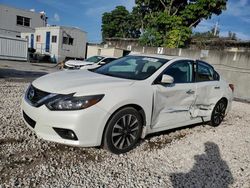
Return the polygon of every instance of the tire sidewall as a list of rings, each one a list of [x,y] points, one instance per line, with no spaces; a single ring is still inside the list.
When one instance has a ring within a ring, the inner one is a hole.
[[[222,103],[226,106],[224,107],[227,108],[227,105],[225,101],[223,100],[221,100],[217,102],[212,112],[211,116],[211,120],[210,123],[211,121],[211,126],[215,127],[219,126],[222,122],[223,120],[220,122],[218,123],[220,124],[216,123],[215,124],[214,117],[215,111],[218,106]]]
[[[107,149],[113,153],[118,154],[125,153],[131,150],[135,147],[139,140],[142,133],[142,118],[139,112],[135,109],[131,107],[125,107],[114,114],[108,122],[107,125],[104,136],[104,148]],[[135,116],[137,119],[139,123],[139,132],[138,136],[132,145],[127,148],[122,150],[118,149],[113,145],[112,138],[112,132],[116,122],[123,116],[127,114],[130,114]]]

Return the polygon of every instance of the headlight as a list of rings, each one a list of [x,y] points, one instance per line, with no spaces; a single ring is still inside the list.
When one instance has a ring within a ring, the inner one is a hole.
[[[52,100],[47,103],[46,106],[51,110],[78,110],[87,108],[94,105],[100,101],[104,96],[105,95],[97,95],[78,97],[74,97],[72,93],[71,95],[59,95]]]

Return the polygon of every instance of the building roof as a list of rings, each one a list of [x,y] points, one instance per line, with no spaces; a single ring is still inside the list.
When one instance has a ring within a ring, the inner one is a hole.
[[[75,29],[73,30],[78,30],[82,32],[86,33],[88,32],[84,31],[77,27],[65,26],[52,25],[52,26],[38,27],[34,28],[38,30],[54,29],[66,29],[70,30],[68,29],[72,30]]]
[[[25,9],[15,7],[3,4],[0,4],[0,7],[5,7],[11,9],[15,9],[19,11],[24,11],[30,13],[41,15],[41,13],[39,12],[32,11]]]

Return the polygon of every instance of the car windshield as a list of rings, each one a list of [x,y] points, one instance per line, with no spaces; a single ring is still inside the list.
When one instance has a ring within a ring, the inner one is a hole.
[[[97,69],[92,71],[97,73],[115,77],[130,79],[137,80],[143,80],[149,77],[168,61],[167,59],[155,58],[156,57],[138,56],[127,56],[122,58],[115,60],[110,63],[103,66]]]
[[[96,63],[105,58],[101,56],[93,56],[88,58],[84,61],[86,61]]]

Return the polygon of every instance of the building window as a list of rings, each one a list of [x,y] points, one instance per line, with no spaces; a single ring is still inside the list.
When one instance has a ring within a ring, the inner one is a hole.
[[[36,37],[36,42],[41,42],[41,37],[42,36],[38,35]]]
[[[25,17],[21,16],[18,16],[17,14],[17,19],[16,24],[19,25],[23,26],[30,27],[30,18]]]
[[[53,35],[52,36],[52,43],[57,43],[57,36]]]
[[[72,45],[73,45],[73,43],[74,39],[70,37],[63,37],[63,44]]]
[[[69,38],[69,45],[73,45],[73,41],[74,39],[73,38]]]

